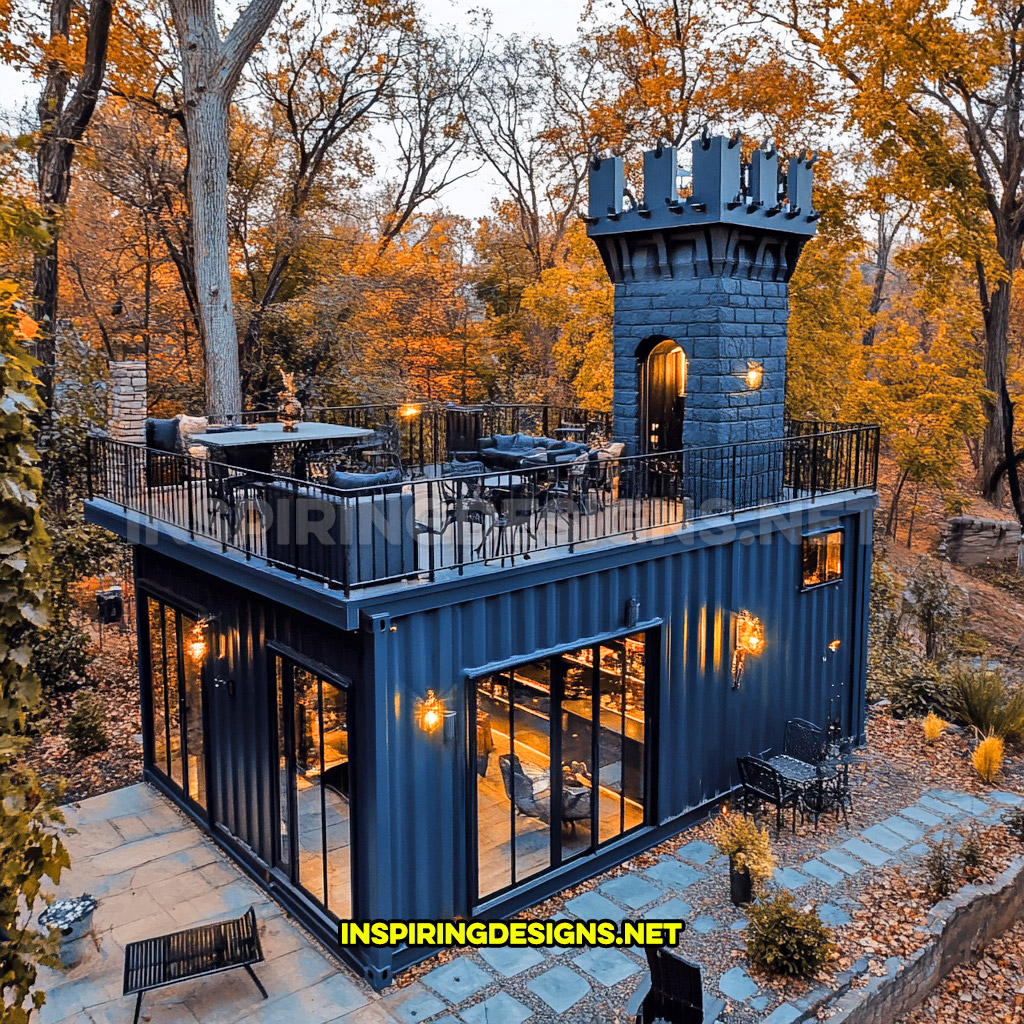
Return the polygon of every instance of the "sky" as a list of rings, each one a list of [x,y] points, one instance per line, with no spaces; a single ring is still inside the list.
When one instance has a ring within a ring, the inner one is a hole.
[[[494,33],[501,35],[521,34],[525,36],[544,35],[562,43],[570,42],[577,35],[579,19],[587,0],[495,0],[491,2],[459,3],[454,0],[419,0],[419,7],[427,21],[436,25],[451,25],[458,29],[468,29],[476,12],[490,11]],[[471,177],[461,179],[443,197],[444,204],[455,213],[474,218],[487,214],[491,198],[499,189],[496,177],[482,169]],[[8,115],[2,120],[10,123],[10,113],[35,104],[39,87],[38,83],[6,66],[0,64],[0,109]],[[241,5],[227,3],[224,8]]]

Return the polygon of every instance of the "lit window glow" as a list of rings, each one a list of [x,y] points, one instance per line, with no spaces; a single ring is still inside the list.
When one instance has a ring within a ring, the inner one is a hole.
[[[803,537],[802,562],[802,585],[806,588],[839,580],[843,575],[843,529],[838,529]]]

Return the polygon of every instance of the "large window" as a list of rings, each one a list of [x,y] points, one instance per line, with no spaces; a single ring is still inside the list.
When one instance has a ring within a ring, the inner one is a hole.
[[[802,542],[802,587],[808,588],[839,580],[843,577],[844,531],[840,528],[804,536]]]
[[[637,634],[520,665],[473,681],[475,701],[474,755],[476,774],[477,892],[480,900],[509,889],[552,868],[589,853],[645,823],[645,789],[646,706],[645,635]]]
[[[159,600],[149,597],[147,603],[149,637],[150,717],[148,725],[152,735],[153,767],[194,803],[203,809],[207,806],[203,711],[203,675],[205,648],[189,643],[189,639],[201,634],[202,628],[197,620]]]
[[[352,917],[352,898],[350,844],[348,690],[340,683],[318,674],[288,658],[277,656],[275,660],[277,688],[279,843],[277,866],[319,904],[339,919]]]

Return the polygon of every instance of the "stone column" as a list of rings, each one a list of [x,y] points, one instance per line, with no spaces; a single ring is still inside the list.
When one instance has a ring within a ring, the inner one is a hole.
[[[110,380],[109,423],[108,430],[110,437],[116,440],[141,444],[145,442],[145,423],[147,416],[147,369],[146,362],[135,360],[109,362]]]

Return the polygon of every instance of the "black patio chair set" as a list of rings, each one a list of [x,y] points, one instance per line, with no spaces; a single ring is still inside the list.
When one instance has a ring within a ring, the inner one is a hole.
[[[825,730],[803,719],[793,719],[786,724],[782,754],[767,757],[750,755],[736,758],[741,787],[736,800],[741,808],[758,818],[767,806],[775,809],[776,831],[781,831],[786,813],[791,811],[791,827],[795,833],[797,814],[804,821],[812,819],[817,829],[820,818],[831,812],[847,821],[852,802],[849,772],[849,744],[831,740]]]

